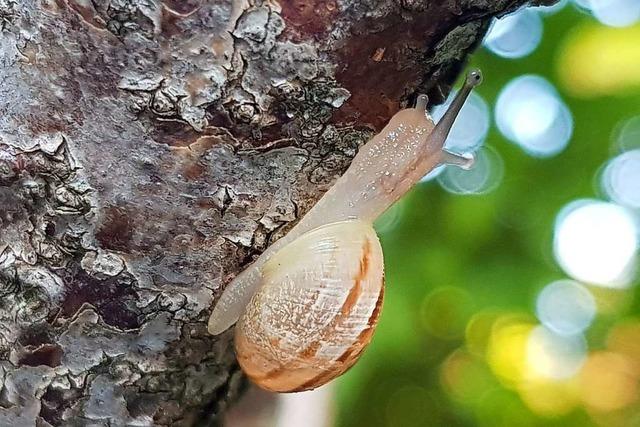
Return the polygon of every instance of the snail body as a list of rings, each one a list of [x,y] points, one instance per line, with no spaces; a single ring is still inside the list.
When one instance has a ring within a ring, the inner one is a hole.
[[[470,92],[482,80],[479,71],[472,71],[447,112],[436,126],[426,112],[427,97],[420,95],[415,107],[402,110],[395,114],[384,129],[361,148],[348,169],[290,232],[270,246],[265,252],[226,287],[209,320],[209,333],[218,335],[237,322],[235,337],[236,354],[241,367],[253,382],[265,389],[282,392],[292,392],[313,389],[340,375],[354,364],[372,337],[382,305],[384,272],[382,251],[372,222],[404,194],[427,173],[441,164],[451,164],[466,168],[471,166],[473,159],[448,152],[443,145],[457,115]]]

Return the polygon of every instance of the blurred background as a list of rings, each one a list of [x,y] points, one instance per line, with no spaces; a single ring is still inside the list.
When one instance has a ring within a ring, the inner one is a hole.
[[[357,365],[337,381],[315,392],[281,397],[275,410],[267,408],[260,425],[284,427],[483,426],[640,426],[640,297],[636,288],[640,229],[640,0],[571,0],[552,7],[526,8],[496,21],[470,65],[483,69],[486,81],[468,101],[446,145],[454,152],[476,152],[476,165],[469,171],[453,168],[435,170],[375,224],[384,247],[387,285],[383,312],[373,341]],[[245,408],[271,398],[254,391],[244,401]],[[432,111],[437,120],[447,105]]]

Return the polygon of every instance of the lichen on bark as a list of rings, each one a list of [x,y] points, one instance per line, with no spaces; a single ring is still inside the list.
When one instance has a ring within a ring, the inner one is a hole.
[[[417,91],[427,92],[435,102],[442,99],[487,28],[490,18],[526,3],[518,0],[365,0],[0,0],[0,369],[0,425],[163,425],[184,426],[215,423],[244,383],[234,358],[230,333],[214,338],[206,333],[206,318],[226,283],[306,212],[350,162],[359,147],[400,107],[412,102]]]

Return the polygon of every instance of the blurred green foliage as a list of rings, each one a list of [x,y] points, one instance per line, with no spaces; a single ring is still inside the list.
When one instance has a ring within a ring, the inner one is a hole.
[[[483,69],[486,82],[477,90],[492,108],[501,89],[513,78],[525,74],[539,74],[554,84],[573,114],[575,129],[569,146],[557,156],[545,159],[533,158],[501,136],[493,122],[486,144],[494,147],[504,160],[504,176],[499,186],[487,195],[463,196],[446,193],[435,181],[420,184],[381,219],[380,223],[396,222],[393,227],[379,227],[385,255],[387,289],[383,313],[374,340],[358,364],[338,382],[337,425],[346,427],[411,426],[640,426],[640,408],[636,388],[627,391],[636,395],[619,408],[599,408],[584,401],[585,383],[566,381],[562,384],[540,384],[528,391],[503,379],[486,357],[492,321],[510,316],[523,324],[536,325],[535,304],[537,293],[549,282],[567,277],[554,260],[552,245],[554,221],[561,208],[576,198],[601,198],[596,181],[598,170],[614,153],[611,135],[620,121],[640,114],[640,88],[628,87],[611,95],[576,93],[563,86],[559,74],[571,75],[571,70],[559,69],[569,39],[584,28],[601,26],[590,16],[570,6],[544,19],[544,36],[540,47],[524,59],[503,59],[481,48],[472,59],[472,65]],[[604,350],[612,330],[624,320],[633,322],[640,312],[638,293],[631,286],[630,290],[594,290],[600,310],[593,325],[585,332],[590,352]],[[536,407],[537,398],[551,400]]]

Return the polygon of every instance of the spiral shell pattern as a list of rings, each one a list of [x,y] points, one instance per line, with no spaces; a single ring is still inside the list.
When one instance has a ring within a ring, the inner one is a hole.
[[[342,374],[355,363],[371,339],[380,313],[384,290],[383,256],[379,240],[371,225],[356,219],[326,225],[310,231],[281,249],[263,266],[261,287],[252,299],[236,327],[235,345],[239,362],[243,370],[253,382],[268,390],[280,392],[295,392],[317,388]]]

